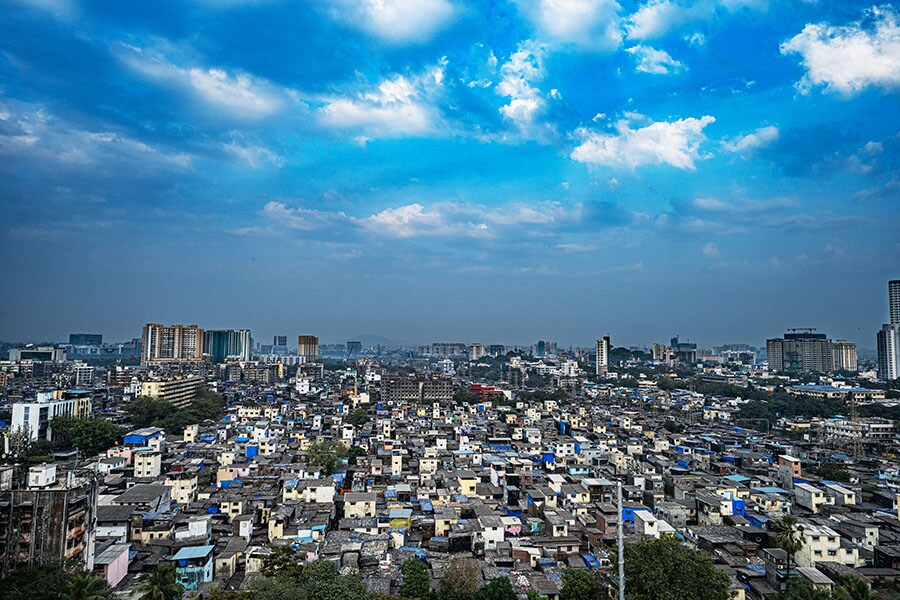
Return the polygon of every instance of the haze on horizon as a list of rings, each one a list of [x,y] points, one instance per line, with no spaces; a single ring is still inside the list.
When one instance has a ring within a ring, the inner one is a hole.
[[[0,9],[0,341],[63,339],[71,332],[97,331],[110,340],[131,339],[146,321],[195,323],[205,328],[251,328],[256,338],[313,332],[329,343],[369,334],[416,343],[435,341],[530,343],[543,339],[584,346],[609,331],[615,345],[645,345],[678,335],[705,345],[740,341],[757,345],[791,327],[811,327],[874,349],[876,329],[887,319],[886,282],[900,276],[900,27],[896,8],[870,2],[810,3],[773,0],[617,1],[325,0],[309,3],[221,0],[91,3],[74,0],[15,0]]]

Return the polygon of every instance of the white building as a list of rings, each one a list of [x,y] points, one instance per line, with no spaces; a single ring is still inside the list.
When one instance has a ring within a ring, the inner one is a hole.
[[[42,392],[37,394],[37,398],[29,402],[19,402],[12,405],[11,431],[27,429],[32,440],[42,439],[51,440],[52,436],[51,422],[55,417],[64,416],[79,418],[89,416],[90,412],[90,399],[85,397],[56,398],[58,392]]]
[[[596,341],[596,352],[595,369],[596,375],[603,375],[608,372],[609,354],[611,343],[611,339],[609,335],[605,335]]]

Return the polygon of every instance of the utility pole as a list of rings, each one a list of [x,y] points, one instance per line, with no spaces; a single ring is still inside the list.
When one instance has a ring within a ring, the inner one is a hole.
[[[617,482],[618,525],[617,530],[618,552],[618,580],[619,600],[625,600],[625,585],[624,562],[623,524],[622,487],[621,481]]]

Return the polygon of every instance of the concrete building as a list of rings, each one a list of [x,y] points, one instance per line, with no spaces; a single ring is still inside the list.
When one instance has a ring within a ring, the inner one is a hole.
[[[886,381],[892,381],[900,377],[900,324],[885,324],[877,334],[877,343],[878,375],[881,380]]]
[[[855,343],[843,340],[836,340],[833,344],[833,371],[840,371],[856,372],[858,369],[857,347]]]
[[[183,408],[189,406],[193,399],[199,396],[202,384],[202,379],[194,374],[189,376],[160,379],[142,382],[140,395],[165,400],[178,408]]]
[[[828,373],[834,369],[833,344],[824,333],[815,333],[815,329],[808,328],[790,330],[781,338],[767,339],[767,350],[769,370],[775,372],[811,372]]]
[[[298,338],[298,355],[303,358],[305,362],[309,363],[318,361],[319,349],[319,340],[317,336],[309,335],[300,335]]]
[[[890,324],[896,325],[900,325],[900,280],[890,280],[888,283],[889,307],[889,314]]]
[[[209,355],[212,363],[219,364],[231,359],[245,361],[249,361],[251,357],[252,341],[250,329],[240,330],[209,330],[204,333],[204,353]]]
[[[170,362],[198,362],[203,359],[204,331],[195,325],[185,326],[179,324],[168,326],[148,322],[143,328],[141,342],[141,362],[145,365],[149,365]]]
[[[611,347],[611,340],[609,335],[600,337],[596,342],[595,374],[598,376],[607,374],[609,366],[609,355]]]
[[[35,564],[50,564],[62,561],[71,561],[86,570],[92,570],[94,565],[95,530],[99,488],[96,475],[88,471],[63,473],[58,479],[56,464],[45,464],[28,468],[26,483],[18,490],[13,484],[9,489],[0,490],[0,574],[6,574],[18,567]],[[3,467],[11,470],[17,467]]]
[[[30,345],[23,348],[14,348],[9,350],[9,360],[14,362],[19,361],[56,362],[64,362],[66,359],[66,352],[64,348],[49,346],[41,346],[37,347]]]
[[[75,418],[86,418],[90,416],[92,407],[90,395],[85,392],[81,393],[58,391],[38,393],[35,400],[26,402],[18,402],[12,405],[12,416],[11,431],[27,429],[32,440],[52,440],[52,420],[56,417],[65,416]]]

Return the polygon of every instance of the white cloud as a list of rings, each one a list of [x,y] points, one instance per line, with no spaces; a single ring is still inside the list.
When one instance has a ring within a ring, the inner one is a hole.
[[[484,223],[472,222],[453,219],[438,207],[428,210],[420,204],[416,203],[393,208],[389,208],[363,219],[361,225],[372,232],[389,237],[404,238],[427,236],[448,236],[481,237],[487,235],[488,226]]]
[[[246,164],[253,169],[258,169],[268,165],[280,168],[284,165],[284,157],[269,149],[262,146],[250,143],[242,143],[233,137],[231,142],[222,145],[223,149],[228,153]]]
[[[386,208],[378,212],[358,217],[339,212],[323,211],[299,207],[293,208],[280,201],[270,201],[262,210],[262,216],[284,228],[312,232],[340,226],[354,227],[375,236],[393,238],[442,237],[473,238],[491,238],[503,231],[519,231],[532,228],[543,234],[553,231],[560,231],[574,226],[581,221],[583,213],[581,203],[568,208],[554,201],[535,204],[509,203],[490,209],[483,205],[452,202],[441,202],[426,206],[419,202]],[[266,229],[246,227],[239,232],[250,233]]]
[[[618,47],[622,37],[618,13],[621,7],[615,0],[518,0],[526,15],[539,29],[542,39],[576,46],[587,49],[613,49]]]
[[[168,42],[157,40],[147,48],[120,44],[117,48],[118,57],[129,67],[146,77],[178,87],[190,93],[208,105],[239,119],[257,119],[267,117],[279,112],[286,106],[296,102],[296,94],[291,90],[284,89],[265,80],[246,73],[238,72],[229,73],[226,69],[191,66],[184,67],[171,60],[168,55],[178,52]]]
[[[684,65],[670,56],[667,52],[655,49],[651,47],[638,45],[625,50],[636,57],[638,61],[636,69],[638,71],[653,74],[673,74],[682,70]]]
[[[714,122],[715,118],[707,115],[700,118],[686,118],[671,122],[655,122],[635,130],[628,119],[619,120],[615,125],[616,133],[599,133],[582,129],[577,132],[585,139],[571,154],[571,158],[579,162],[602,165],[617,168],[634,169],[639,166],[646,165],[667,164],[684,170],[695,170],[695,160],[706,157],[699,155],[699,146],[706,138],[702,131],[707,125]]]
[[[781,45],[781,54],[799,53],[806,72],[796,85],[801,93],[806,94],[816,87],[847,96],[855,94],[869,87],[879,87],[890,91],[900,86],[900,28],[895,10],[891,6],[874,7],[866,12],[866,23],[857,22],[844,26],[833,26],[826,23],[807,24],[801,32]]]
[[[778,140],[780,133],[779,127],[774,126],[764,126],[748,134],[723,142],[722,146],[726,151],[746,155],[751,154],[758,149],[769,145]]]
[[[687,24],[712,20],[720,16],[734,13],[741,9],[764,10],[767,6],[767,0],[697,0],[683,3],[673,0],[649,0],[641,6],[632,15],[625,20],[625,30],[629,39],[640,40],[658,39]],[[700,46],[705,40],[701,34],[699,37],[691,36],[689,42]]]
[[[48,112],[43,106],[10,100],[0,102],[0,118],[6,126],[0,131],[0,155],[8,155],[16,157],[29,156],[43,160],[61,163],[69,167],[78,168],[90,166],[97,169],[119,167],[124,163],[135,165],[144,170],[156,168],[188,168],[191,164],[191,156],[184,152],[150,145],[123,133],[104,129],[92,131],[81,128]]]
[[[716,259],[721,258],[721,254],[717,244],[713,242],[709,242],[703,246],[702,251],[704,256]]]
[[[263,216],[286,228],[304,231],[315,231],[340,223],[353,220],[342,212],[322,211],[298,207],[288,207],[284,202],[270,201],[264,207],[262,211]]]
[[[501,81],[496,85],[496,90],[499,95],[509,98],[509,102],[500,108],[501,113],[523,130],[530,130],[536,119],[546,109],[546,100],[542,92],[536,85],[545,75],[543,61],[544,47],[536,42],[529,40],[519,44],[517,49],[500,68]]]
[[[631,15],[626,24],[626,29],[629,39],[635,39],[646,40],[659,38],[670,30],[692,19],[691,13],[693,9],[688,9],[668,0],[650,0]]]
[[[425,42],[457,18],[458,10],[454,4],[446,0],[330,0],[330,12],[332,17],[350,26],[363,31],[394,44]]]
[[[443,84],[443,63],[414,79],[398,75],[380,82],[375,89],[359,93],[351,97],[328,97],[319,112],[319,120],[325,127],[360,132],[356,139],[363,145],[373,137],[397,137],[409,135],[420,135],[437,131],[440,120],[440,114],[433,104],[434,96]]]

